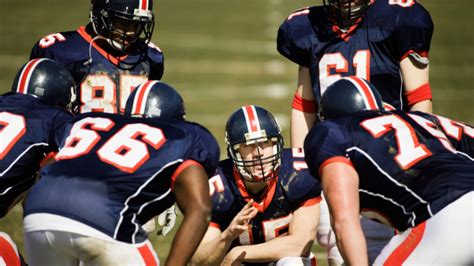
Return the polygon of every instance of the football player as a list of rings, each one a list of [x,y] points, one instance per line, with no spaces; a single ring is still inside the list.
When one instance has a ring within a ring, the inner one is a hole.
[[[240,108],[231,115],[226,126],[226,138],[228,158],[220,162],[217,173],[209,181],[213,205],[211,223],[193,259],[196,265],[231,265],[245,263],[272,263],[276,262],[280,265],[313,265],[315,258],[310,258],[310,251],[316,236],[316,230],[319,218],[320,184],[310,176],[303,159],[304,155],[301,149],[283,149],[283,139],[279,126],[271,113],[259,106],[249,105]]]
[[[132,91],[140,84],[147,80],[160,80],[164,70],[163,62],[164,58],[161,50],[150,42],[154,27],[153,0],[91,0],[90,23],[80,27],[75,31],[61,32],[48,35],[40,39],[32,49],[30,58],[51,58],[63,64],[71,71],[79,88],[80,112],[95,112],[118,113],[124,111],[127,98]]]
[[[89,265],[158,265],[158,259],[142,227],[144,223],[176,202],[183,213],[184,218],[175,236],[165,265],[185,265],[196,249],[208,226],[211,207],[209,195],[208,177],[215,172],[219,158],[219,149],[216,140],[206,129],[197,124],[184,121],[184,109],[182,97],[169,85],[156,81],[148,81],[137,88],[129,97],[124,115],[101,113],[80,114],[66,124],[66,134],[61,140],[61,150],[55,157],[56,162],[47,166],[40,172],[41,178],[31,191],[26,201],[24,223],[26,254],[31,263],[38,265],[72,265],[80,262]]]
[[[56,152],[59,144],[55,140],[55,136],[61,135],[60,126],[66,123],[73,115],[69,112],[74,109],[76,87],[73,78],[67,69],[60,64],[50,59],[36,59],[26,63],[18,72],[14,80],[11,92],[0,95],[0,218],[4,217],[15,204],[20,201],[35,182],[37,173],[42,162],[46,161],[50,154]],[[0,256],[7,265],[19,265],[19,254],[11,239],[6,234],[0,232]]]
[[[356,77],[347,77],[337,81],[328,87],[321,100],[319,114],[322,121],[313,127],[305,141],[306,162],[312,174],[321,180],[324,193],[328,202],[339,248],[347,264],[362,265],[367,264],[366,248],[358,213],[394,228],[399,232],[384,248],[375,261],[375,265],[429,264],[452,265],[467,265],[474,261],[472,238],[474,234],[472,225],[474,221],[474,164],[472,160],[458,153],[454,148],[444,133],[436,128],[433,123],[417,113],[407,113],[398,110],[388,111],[384,110],[380,96],[375,88],[366,81]]]
[[[432,112],[431,100],[432,96],[429,83],[429,61],[428,57],[433,29],[433,25],[430,15],[420,4],[413,0],[325,0],[323,5],[305,8],[292,13],[280,26],[277,38],[277,50],[286,58],[299,65],[297,88],[292,106],[291,121],[291,147],[302,147],[304,139],[309,130],[317,121],[317,106],[321,96],[329,85],[342,77],[355,75],[370,81],[377,87],[384,101],[401,110],[417,110],[427,112]],[[374,250],[372,259],[379,249],[394,233],[389,229],[364,221],[365,231],[369,239],[369,250]],[[324,207],[321,212],[321,227],[327,228],[328,215]],[[328,238],[325,235],[328,230],[323,230],[323,238]],[[340,261],[337,255],[334,260]]]

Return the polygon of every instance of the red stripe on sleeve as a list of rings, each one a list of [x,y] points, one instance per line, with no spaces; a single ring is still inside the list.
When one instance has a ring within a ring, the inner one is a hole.
[[[336,156],[328,159],[322,163],[319,169],[319,174],[321,177],[322,170],[325,166],[331,163],[337,162],[342,163],[344,163],[348,165],[353,168],[354,168],[353,164],[352,163],[348,158],[341,156]]]
[[[322,201],[322,197],[320,196],[318,197],[316,197],[308,200],[303,203],[300,207],[305,207],[312,206],[321,202]]]
[[[317,111],[317,105],[315,100],[308,100],[304,99],[297,93],[295,93],[292,104],[292,108],[296,110],[298,110],[305,113],[316,113]]]
[[[177,176],[189,166],[195,165],[200,167],[203,168],[203,166],[199,163],[193,160],[186,160],[176,169],[171,178],[171,190],[173,190],[175,181],[176,181]]]
[[[414,90],[409,92],[406,92],[405,95],[407,99],[408,105],[411,106],[419,102],[426,100],[431,100],[432,98],[432,94],[429,82],[420,86]]]
[[[209,227],[213,227],[218,229],[221,230],[220,226],[218,226],[220,225],[214,222],[210,222]]]

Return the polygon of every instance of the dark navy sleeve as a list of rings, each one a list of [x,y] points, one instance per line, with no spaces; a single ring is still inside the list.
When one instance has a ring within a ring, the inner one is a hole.
[[[211,223],[214,227],[219,227],[222,231],[226,229],[236,214],[232,209],[233,204],[235,199],[222,167],[227,168],[227,167],[232,167],[230,162],[230,165],[227,158],[226,160],[222,161],[215,174],[209,181],[209,185],[213,187],[212,192],[211,198],[212,202]]]
[[[430,49],[430,45],[434,27],[430,14],[419,4],[417,3],[410,7],[399,7],[399,11],[396,18],[395,31],[396,41],[395,45],[400,59],[407,55],[408,52],[412,51],[416,52],[425,57],[427,57]]]
[[[38,58],[47,58],[55,60],[54,56],[50,53],[49,54],[48,49],[44,49],[39,46],[39,40],[33,47],[30,53],[30,60]]]
[[[279,175],[284,175],[282,180],[283,184],[284,192],[289,200],[296,203],[296,205],[304,205],[309,201],[313,201],[321,196],[321,188],[319,180],[316,179],[310,174],[304,161],[304,153],[300,149],[294,148],[296,149],[285,149],[283,155],[282,170]]]
[[[152,80],[161,80],[164,73],[164,56],[162,52],[158,47],[153,44],[152,43],[148,49],[148,55],[150,63],[150,70],[149,79]]]
[[[309,40],[309,35],[312,28],[307,17],[310,9],[296,11],[292,14],[283,22],[278,31],[277,40],[277,49],[280,54],[292,61],[302,66],[309,67],[311,58],[310,51],[311,44]]]
[[[73,117],[70,113],[63,111],[59,111],[54,117],[53,121],[52,122],[51,129],[50,146],[52,149],[57,151],[58,149],[61,145],[65,137],[66,130],[70,128],[71,127],[67,127],[68,121]]]
[[[319,177],[319,169],[327,160],[336,157],[346,157],[346,150],[348,147],[348,141],[343,131],[336,123],[328,121],[323,121],[314,126],[308,134],[305,140],[304,146],[305,154],[305,160],[308,166],[310,172],[314,177]]]
[[[200,163],[204,168],[209,177],[213,175],[215,172],[219,162],[220,154],[219,146],[216,140],[212,134],[206,129],[198,124],[194,124],[195,133],[191,144],[192,146],[188,155],[188,159],[191,159]]]

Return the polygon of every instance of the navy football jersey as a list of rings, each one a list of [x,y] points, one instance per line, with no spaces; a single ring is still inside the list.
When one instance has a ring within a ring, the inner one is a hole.
[[[40,168],[40,164],[47,154],[58,150],[58,144],[57,142],[61,135],[61,125],[65,124],[73,115],[64,110],[58,108],[45,105],[36,98],[31,95],[8,93],[0,96],[0,217],[3,217],[24,192],[25,192],[34,184],[37,172]]]
[[[442,132],[428,125],[427,119],[413,113],[405,113],[401,111],[368,111],[334,120],[322,121],[313,127],[305,141],[306,161],[312,174],[320,179],[319,172],[322,166],[331,161],[345,162],[352,165],[359,175],[360,208],[363,215],[387,224],[401,231],[417,225],[431,217],[443,208],[467,192],[474,190],[474,163],[469,158],[459,155]]]
[[[330,21],[323,6],[316,6],[300,10],[290,15],[279,28],[277,40],[277,49],[283,56],[296,63],[310,69],[311,80],[315,99],[319,102],[321,96],[329,85],[342,77],[354,75],[368,80],[377,87],[384,101],[399,109],[404,110],[408,109],[403,93],[403,82],[400,72],[399,62],[411,52],[416,52],[424,57],[428,56],[433,29],[433,24],[429,13],[419,4],[412,1],[400,1],[378,0],[370,5],[363,18],[354,28],[345,33],[336,29],[334,23]]]
[[[85,27],[81,26],[77,31],[62,32],[49,35],[38,41],[32,49],[30,59],[39,58],[49,58],[58,61],[68,68],[73,75],[78,86],[78,97],[80,101],[80,112],[103,112],[112,113],[123,112],[129,93],[144,81],[161,79],[164,69],[164,58],[161,50],[150,43],[146,54],[129,55],[117,58],[109,54],[96,44],[97,39],[93,41],[92,37],[88,34]]]
[[[259,202],[255,200],[254,205],[259,211],[255,217],[250,221],[250,229],[239,236],[232,245],[243,245],[263,243],[281,235],[287,234],[289,223],[292,217],[292,212],[304,205],[309,205],[318,203],[321,198],[321,190],[319,182],[310,175],[307,169],[302,149],[285,149],[283,153],[281,169],[277,178],[272,181],[266,190],[262,200]],[[247,191],[243,182],[230,159],[227,159],[220,162],[216,175],[209,180],[213,206],[212,211],[211,226],[218,226],[222,231],[227,228],[235,216],[244,206],[252,198]]]
[[[413,112],[427,119],[426,124],[429,126],[443,131],[443,132],[452,144],[456,150],[460,153],[468,156],[474,160],[474,128],[468,125],[461,122],[451,120],[451,119],[437,115],[430,114],[421,112]]]
[[[115,114],[99,113],[89,113],[77,116],[66,125],[65,135],[60,150],[56,156],[56,162],[43,168],[40,173],[41,178],[31,191],[26,202],[25,215],[36,213],[46,213],[58,215],[86,224],[102,232],[119,241],[130,243],[141,243],[147,239],[147,235],[141,226],[153,217],[159,214],[174,203],[173,188],[175,176],[189,164],[200,164],[210,177],[214,173],[219,161],[219,147],[213,136],[205,129],[197,124],[186,122],[167,123],[152,119],[127,117]]]

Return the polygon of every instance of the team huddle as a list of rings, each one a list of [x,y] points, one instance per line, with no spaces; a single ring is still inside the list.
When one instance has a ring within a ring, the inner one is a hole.
[[[25,254],[21,254],[7,233],[0,232],[0,265],[159,265],[160,261],[148,237],[159,215],[164,236],[174,226],[176,205],[184,216],[178,227],[164,265],[317,265],[312,246],[318,244],[326,248],[328,265],[391,265],[416,264],[468,265],[474,262],[474,127],[432,113],[432,98],[429,80],[429,51],[433,27],[429,13],[414,0],[325,0],[323,5],[301,9],[289,15],[280,26],[276,37],[277,51],[299,66],[296,92],[292,103],[290,147],[285,148],[281,126],[266,108],[249,103],[231,113],[224,128],[227,158],[222,160],[219,145],[211,132],[198,123],[186,120],[185,104],[177,88],[161,80],[165,70],[163,52],[151,42],[155,19],[152,0],[91,0],[90,22],[74,31],[50,34],[38,41],[31,50],[30,60],[18,70],[10,92],[0,95],[0,219],[18,203],[23,205],[23,227]]]

